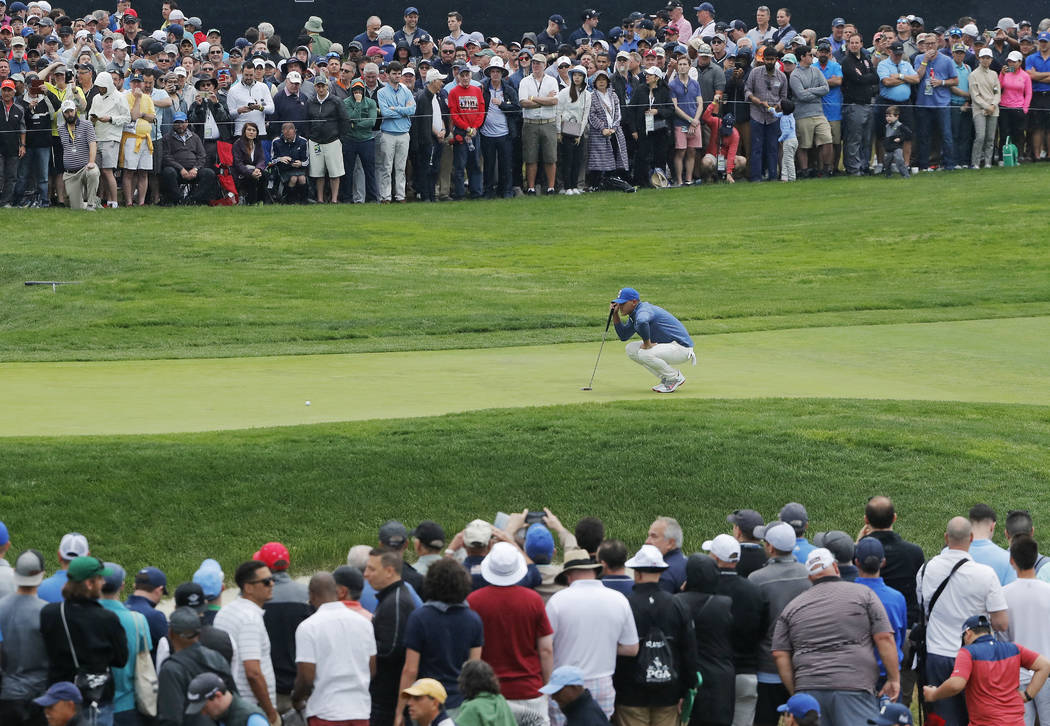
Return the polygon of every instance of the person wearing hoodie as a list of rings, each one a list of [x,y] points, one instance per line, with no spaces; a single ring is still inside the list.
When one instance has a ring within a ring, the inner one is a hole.
[[[211,726],[213,722],[202,714],[185,715],[187,701],[186,696],[189,684],[197,675],[207,672],[216,674],[223,680],[230,692],[238,693],[228,662],[220,653],[199,643],[202,624],[199,614],[191,607],[179,607],[169,617],[169,639],[172,649],[172,655],[163,661],[158,677],[158,710],[156,726]]]
[[[375,171],[375,154],[376,142],[374,132],[374,127],[378,112],[377,103],[367,94],[365,82],[358,77],[351,82],[348,97],[342,101],[349,120],[347,132],[343,140],[344,170],[353,170],[357,161],[360,160],[364,181],[364,192],[360,195],[363,200],[371,202],[378,201]],[[346,175],[356,183],[356,177],[351,173]]]
[[[88,112],[88,118],[94,125],[97,147],[97,156],[101,173],[104,200],[109,207],[117,208],[117,184],[114,171],[117,166],[121,142],[125,124],[131,123],[131,112],[125,95],[116,89],[111,73],[105,72],[96,77],[95,85],[100,91],[92,100]]]
[[[686,580],[683,592],[675,596],[687,607],[693,622],[696,638],[698,670],[703,674],[703,680],[694,700],[690,726],[729,726],[733,721],[735,694],[735,674],[732,643],[730,637],[733,625],[732,600],[727,596],[716,594],[720,577],[719,569],[712,558],[695,553],[686,560]]]

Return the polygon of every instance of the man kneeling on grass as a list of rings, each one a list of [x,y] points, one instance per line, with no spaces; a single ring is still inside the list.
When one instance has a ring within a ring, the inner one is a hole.
[[[696,359],[691,338],[680,321],[667,311],[648,302],[642,302],[638,292],[632,288],[622,288],[611,303],[612,318],[617,334],[622,341],[630,340],[637,332],[641,340],[626,344],[627,357],[643,366],[660,379],[660,383],[652,388],[656,393],[672,393],[685,382],[684,374],[672,367],[690,360],[695,365]],[[627,316],[627,321],[623,322],[622,316]]]

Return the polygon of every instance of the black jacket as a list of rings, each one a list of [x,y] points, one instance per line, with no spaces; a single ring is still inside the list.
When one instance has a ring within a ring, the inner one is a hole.
[[[217,94],[220,100],[216,102],[207,101],[199,94],[187,112],[187,119],[192,131],[203,140],[205,136],[204,124],[206,119],[206,111],[210,110],[219,129],[220,141],[233,142],[233,127],[228,108],[221,95]]]
[[[631,74],[629,71],[626,78],[618,73],[612,73],[612,87],[618,97],[621,108],[624,108],[627,104],[627,92],[629,87],[633,93],[633,88],[643,80],[641,74]]]
[[[404,581],[399,581],[376,593],[377,603],[372,622],[377,646],[376,672],[371,681],[370,690],[372,701],[372,722],[383,722],[392,718],[399,695],[400,678],[405,658],[405,630],[408,617],[415,608],[415,604]]]
[[[696,645],[694,626],[686,605],[674,596],[660,589],[659,583],[636,583],[632,592],[628,597],[642,647],[655,627],[662,632],[673,653],[673,664],[678,676],[675,682],[665,685],[650,685],[637,681],[638,657],[617,657],[613,679],[617,704],[626,706],[663,707],[676,704],[695,683],[697,670]]]
[[[310,99],[307,105],[307,114],[309,125],[306,135],[309,140],[316,143],[325,144],[338,140],[341,136],[349,131],[349,119],[344,104],[333,95],[329,94],[323,103],[316,98]]]
[[[425,87],[415,94],[416,110],[416,115],[412,120],[410,131],[410,143],[412,147],[421,150],[430,148],[436,141],[432,131],[434,94]],[[443,90],[438,93],[439,107],[442,115],[446,138],[451,132],[451,123],[447,101],[447,93]]]
[[[711,558],[705,555],[695,554],[688,559],[686,566],[686,590],[675,597],[683,602],[689,610],[696,634],[698,667],[703,676],[703,683],[697,693],[692,714],[693,718],[702,722],[732,723],[735,705],[735,674],[731,636],[733,626],[732,601],[726,596],[714,594],[719,582],[718,569]]]
[[[843,78],[842,82],[843,104],[869,105],[879,86],[879,80],[876,67],[867,53],[862,50],[860,59],[847,52],[843,57],[841,63]]]
[[[508,135],[512,138],[516,138],[519,134],[520,108],[516,89],[504,78],[501,84],[501,89],[503,93],[503,101],[498,107],[506,116],[506,120],[508,127]],[[491,102],[492,89],[490,80],[486,79],[482,84],[483,94],[486,112],[486,117],[492,107]]]
[[[50,662],[49,682],[73,681],[77,671],[75,666],[61,615],[64,603],[65,618],[81,669],[96,673],[106,672],[110,667],[118,668],[124,666],[128,659],[127,635],[116,614],[102,607],[98,601],[93,599],[73,599],[46,605],[40,612],[40,628]],[[113,694],[113,682],[111,678],[103,696],[104,702],[112,701]]]
[[[756,673],[758,664],[758,645],[768,628],[768,607],[764,594],[755,584],[739,576],[732,570],[721,570],[716,593],[732,598],[733,603],[732,610],[734,622],[731,638],[733,644],[735,669],[737,674],[746,673]]]
[[[236,695],[237,691],[228,660],[220,653],[196,642],[184,650],[174,653],[163,662],[158,678],[158,705],[157,726],[213,726],[214,722],[204,714],[185,715],[187,689],[191,680],[198,675],[208,672],[214,673],[222,678],[230,692]]]
[[[576,700],[561,708],[566,718],[566,726],[609,726],[610,722],[601,708],[593,698],[588,690],[584,690]]]
[[[902,593],[907,603],[908,622],[909,628],[919,621],[920,609],[916,593],[916,575],[926,560],[923,551],[917,544],[906,541],[898,534],[891,530],[877,530],[867,535],[876,538],[883,544],[886,562],[880,573],[886,585]],[[908,139],[912,135],[908,131]]]
[[[50,148],[52,144],[51,121],[58,112],[61,102],[50,91],[44,91],[33,105],[27,100],[22,99],[22,104],[25,111],[25,119],[27,148]]]
[[[649,110],[649,90],[647,84],[643,81],[635,86],[631,94],[631,102],[626,106],[623,114],[625,133],[638,133],[639,137],[645,136],[645,112]],[[670,91],[665,81],[661,80],[653,92],[654,102],[653,107],[657,112],[654,121],[654,131],[669,128],[674,116],[674,108],[671,100]]]
[[[295,632],[301,622],[313,614],[313,608],[307,603],[291,601],[269,601],[264,606],[264,621],[271,644],[271,659],[275,674],[277,693],[292,693],[297,670],[295,659]],[[330,104],[326,100],[325,107]],[[343,104],[336,102],[341,108]]]
[[[20,135],[25,133],[25,110],[16,99],[11,105],[9,112],[1,101],[0,104],[0,155],[7,156],[17,156],[21,139]]]

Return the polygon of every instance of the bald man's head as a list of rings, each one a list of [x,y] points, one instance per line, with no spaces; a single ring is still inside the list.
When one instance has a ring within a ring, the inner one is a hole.
[[[945,537],[946,544],[951,548],[957,548],[968,549],[972,538],[972,526],[969,520],[965,517],[954,517],[949,522],[946,530]]]
[[[309,590],[310,602],[315,608],[325,603],[337,601],[338,595],[336,583],[332,575],[327,572],[319,572],[311,577],[309,584]]]

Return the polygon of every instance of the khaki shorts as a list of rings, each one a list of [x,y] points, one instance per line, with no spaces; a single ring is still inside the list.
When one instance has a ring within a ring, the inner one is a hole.
[[[123,159],[122,168],[128,170],[146,170],[151,171],[153,168],[153,152],[145,139],[128,138],[123,143]],[[135,152],[135,146],[138,141],[139,149]]]
[[[309,176],[315,178],[322,178],[327,174],[331,178],[336,178],[344,175],[344,169],[341,142],[339,139],[322,145],[315,142],[308,142],[309,154]]]
[[[118,164],[120,145],[120,141],[99,141],[97,144],[97,149],[98,167],[105,169],[115,169]]]
[[[523,160],[526,164],[541,163],[550,164],[557,162],[557,132],[554,123],[535,124],[525,120],[522,130]]]
[[[807,149],[820,145],[834,143],[830,124],[823,115],[796,119],[796,131],[799,149]]]
[[[831,129],[833,144],[840,144],[842,139],[841,132],[841,121],[828,121]]]

